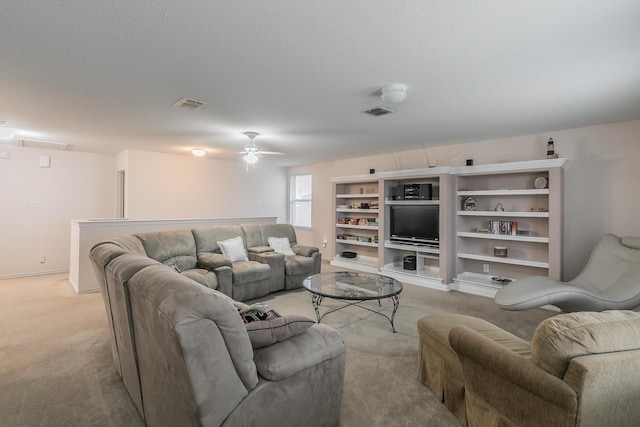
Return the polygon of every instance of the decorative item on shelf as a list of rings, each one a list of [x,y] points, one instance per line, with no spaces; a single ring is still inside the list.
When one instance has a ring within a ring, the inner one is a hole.
[[[355,203],[352,203],[351,208],[354,209],[361,209],[361,203],[357,202],[353,202]]]
[[[370,204],[368,203],[361,203],[360,205],[360,209],[370,209]]]
[[[541,177],[537,177],[534,182],[534,187],[537,189],[541,189],[548,188],[548,181],[546,177],[540,176]]]
[[[348,217],[338,217],[337,223],[340,224],[348,224],[350,220],[350,218]]]
[[[491,220],[489,223],[489,232],[492,234],[513,235],[517,234],[518,223],[515,221],[510,221]]]
[[[470,196],[465,199],[464,198],[462,209],[465,211],[475,211],[476,209],[476,200],[472,197]]]
[[[364,194],[364,189],[365,188],[361,187],[359,189],[359,194]]]
[[[502,204],[501,203],[497,203],[495,207],[495,211],[498,212],[504,212],[504,208]]]
[[[364,226],[368,226],[369,224],[369,220],[366,218],[360,218],[358,221],[358,225]]]
[[[494,256],[497,257],[506,258],[508,255],[508,251],[506,246],[494,246]]]
[[[548,142],[547,143],[547,159],[551,159],[558,158],[559,156],[555,151],[553,138],[549,138]]]
[[[534,212],[544,212],[547,210],[544,208],[540,207],[538,208],[531,208],[531,211]]]
[[[349,207],[349,205],[341,204],[342,205],[338,205],[337,208],[340,209],[348,209]]]
[[[344,258],[356,258],[357,254],[356,252],[349,251],[345,251],[341,253],[341,256]]]
[[[378,209],[379,207],[379,203],[377,202],[372,202],[370,203],[369,204],[369,209]]]
[[[476,231],[478,233],[489,233],[490,231],[490,229],[488,228],[477,228]]]
[[[348,224],[351,225],[358,225],[358,218],[349,218],[349,220]]]

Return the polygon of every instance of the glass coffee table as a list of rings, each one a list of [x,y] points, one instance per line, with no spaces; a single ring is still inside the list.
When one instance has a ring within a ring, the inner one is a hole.
[[[303,280],[303,287],[310,292],[312,305],[316,313],[318,324],[325,315],[350,306],[356,306],[380,315],[386,318],[390,321],[393,333],[395,333],[394,320],[399,304],[399,298],[403,288],[400,282],[392,278],[373,273],[347,272],[318,273]],[[383,298],[390,298],[393,303],[393,310],[390,317],[383,313],[369,308],[360,304],[366,301],[377,300],[380,307]],[[330,310],[321,315],[319,309],[324,298],[334,299],[345,303],[344,305]]]

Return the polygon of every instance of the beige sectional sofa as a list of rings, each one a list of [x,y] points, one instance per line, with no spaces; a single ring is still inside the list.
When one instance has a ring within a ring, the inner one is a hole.
[[[182,274],[210,288],[215,289],[238,301],[244,301],[260,297],[276,291],[300,288],[305,277],[320,272],[321,254],[317,248],[298,244],[295,229],[289,224],[249,224],[245,225],[200,227],[190,230],[174,230],[134,234],[142,246],[134,249],[139,253],[173,268]],[[247,260],[235,261],[223,254],[219,243],[235,238],[240,238],[247,256]],[[292,254],[286,255],[277,252],[269,246],[269,238],[288,238]]]
[[[301,274],[312,274],[319,270],[320,253],[313,248],[297,245],[291,225],[274,225],[220,226],[191,230],[174,230],[120,237],[101,242],[91,248],[90,257],[100,284],[111,332],[113,360],[125,386],[146,424],[150,426],[338,425],[345,366],[345,345],[340,334],[329,326],[285,315],[278,324],[266,321],[259,346],[251,335],[257,330],[245,326],[239,312],[249,307],[231,297],[246,299],[301,285]],[[249,260],[236,262],[226,261],[214,243],[232,236],[243,238]],[[279,254],[262,244],[277,233],[289,238],[294,255]],[[264,343],[265,336],[272,340]]]

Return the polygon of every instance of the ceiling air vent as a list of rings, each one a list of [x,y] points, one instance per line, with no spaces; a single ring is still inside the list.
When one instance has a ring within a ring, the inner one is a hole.
[[[181,98],[173,104],[174,106],[179,107],[183,107],[191,109],[197,109],[207,104],[204,102],[187,98]]]
[[[365,111],[363,111],[367,114],[369,114],[373,116],[380,116],[392,113],[394,113],[394,111],[390,109],[381,106],[377,106],[373,108]]]
[[[45,149],[56,149],[64,151],[68,146],[68,144],[64,143],[55,142],[38,140],[32,140],[20,139],[16,142],[18,146],[25,147]]]

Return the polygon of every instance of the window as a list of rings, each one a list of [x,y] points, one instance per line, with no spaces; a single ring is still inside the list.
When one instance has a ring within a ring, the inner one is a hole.
[[[309,173],[308,175],[301,175],[291,176],[290,181],[290,221],[293,226],[304,227],[311,227],[312,190],[312,177]]]

